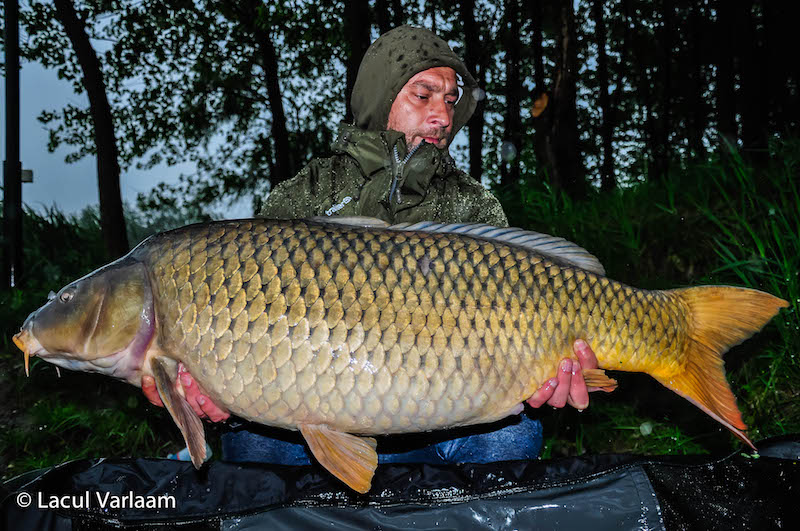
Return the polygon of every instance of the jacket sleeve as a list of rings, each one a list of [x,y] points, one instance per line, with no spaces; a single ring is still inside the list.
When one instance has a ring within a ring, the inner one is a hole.
[[[488,190],[479,185],[481,189],[475,202],[475,206],[473,218],[474,221],[500,227],[507,227],[509,223],[506,215],[498,199]]]
[[[277,185],[270,193],[264,202],[259,215],[271,219],[302,219],[317,215],[317,207],[315,199],[319,170],[317,159],[307,165],[294,177]]]
[[[458,214],[452,215],[459,221],[467,222],[484,223],[499,227],[508,227],[508,219],[498,199],[477,181],[465,173],[460,171],[457,180],[458,184],[449,198]]]

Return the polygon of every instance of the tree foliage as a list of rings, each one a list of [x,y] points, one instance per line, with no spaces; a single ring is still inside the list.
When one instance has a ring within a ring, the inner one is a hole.
[[[669,168],[718,150],[720,135],[734,142],[757,164],[766,152],[768,139],[798,132],[798,68],[778,58],[791,42],[787,23],[799,8],[767,2],[647,2],[640,0],[593,2],[387,0],[361,2],[356,21],[353,4],[340,0],[243,1],[225,0],[83,0],[74,2],[100,57],[119,141],[121,167],[151,168],[160,163],[193,162],[196,170],[174,185],[164,185],[139,202],[144,208],[165,205],[198,208],[251,197],[255,209],[270,187],[289,177],[311,157],[325,155],[339,121],[346,117],[348,88],[367,40],[402,22],[435,28],[467,62],[487,95],[469,129],[469,149],[459,144],[452,150],[463,167],[468,162],[476,178],[514,188],[516,181],[545,180],[575,196],[586,193],[585,183],[614,185],[668,177]],[[80,70],[51,3],[33,1],[23,9],[26,57],[53,68],[81,93]],[[90,132],[91,113],[85,106],[70,104],[41,115],[50,132],[50,147],[71,146],[68,161],[96,153]],[[534,118],[530,111],[543,92],[550,98],[542,118]]]

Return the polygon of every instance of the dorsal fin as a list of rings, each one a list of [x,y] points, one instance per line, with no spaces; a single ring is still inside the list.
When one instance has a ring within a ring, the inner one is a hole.
[[[364,216],[314,216],[308,220],[319,223],[328,223],[349,226],[367,228],[385,228],[389,227],[389,223],[383,220],[376,218]]]
[[[605,275],[604,268],[597,258],[585,249],[563,238],[513,227],[497,227],[486,224],[474,223],[455,223],[449,224],[424,221],[415,223],[402,223],[390,226],[387,230],[416,231],[459,234],[474,237],[499,241],[534,251],[556,261],[581,268],[596,274]]]

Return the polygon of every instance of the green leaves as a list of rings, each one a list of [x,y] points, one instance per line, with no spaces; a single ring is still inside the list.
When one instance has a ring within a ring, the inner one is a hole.
[[[293,154],[298,164],[309,157],[311,148],[326,148],[343,107],[343,81],[333,60],[342,44],[334,37],[341,34],[338,2],[304,3],[299,7],[253,2],[218,2],[210,0],[126,1],[88,0],[76,4],[100,55],[118,138],[121,166],[149,168],[161,163],[193,162],[198,168],[197,177],[183,188],[187,201],[217,203],[226,197],[266,194],[277,153],[271,136],[272,118],[260,45],[264,38],[275,41],[281,78],[284,104],[288,104],[287,123],[298,148]],[[33,2],[22,13],[24,32],[24,58],[58,70],[59,77],[71,82],[76,93],[82,93],[81,76],[67,39],[55,18],[55,9],[49,3]],[[46,111],[39,117],[49,130],[49,150],[69,145],[67,163],[95,153],[89,111],[77,103]],[[256,24],[247,8],[256,6]]]

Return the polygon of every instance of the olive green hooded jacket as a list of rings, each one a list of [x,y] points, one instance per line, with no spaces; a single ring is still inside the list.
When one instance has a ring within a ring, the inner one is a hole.
[[[477,103],[473,95],[476,82],[446,42],[427,30],[408,26],[402,26],[384,34],[369,47],[361,63],[351,98],[355,125],[341,124],[337,140],[332,144],[333,156],[313,160],[293,178],[275,187],[264,204],[261,215],[269,218],[296,219],[314,216],[370,216],[394,223],[428,220],[447,222],[480,222],[507,227],[507,219],[497,199],[467,174],[457,169],[449,153],[424,142],[408,153],[404,133],[386,129],[390,109],[397,95],[409,79],[421,71],[440,66],[452,67],[461,78],[461,97],[455,105],[451,140],[473,114]]]

